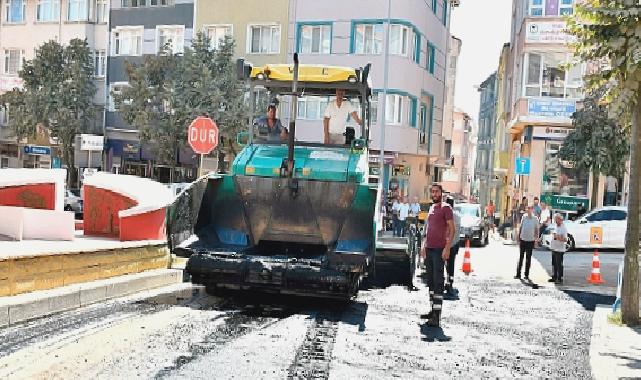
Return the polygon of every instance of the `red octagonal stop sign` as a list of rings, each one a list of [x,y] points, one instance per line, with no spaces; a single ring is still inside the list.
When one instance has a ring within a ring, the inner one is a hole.
[[[214,121],[206,117],[197,117],[190,125],[188,129],[188,141],[195,153],[202,154],[209,154],[218,144],[219,131],[217,126]]]

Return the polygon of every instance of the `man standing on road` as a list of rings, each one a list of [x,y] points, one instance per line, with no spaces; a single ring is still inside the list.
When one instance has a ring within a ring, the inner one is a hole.
[[[410,209],[411,215],[418,219],[418,216],[421,210],[420,208],[420,204],[418,200],[418,197],[415,197],[413,198],[414,202],[410,204]]]
[[[534,197],[533,202],[533,210],[534,216],[538,218],[540,220],[542,209],[542,208],[539,203],[539,199],[538,197]]]
[[[401,203],[399,204],[398,211],[399,215],[398,216],[398,227],[397,236],[401,237],[405,237],[406,221],[409,215],[410,210],[410,206],[407,201],[407,197],[403,197]]]
[[[494,232],[494,219],[495,207],[492,200],[490,200],[488,205],[486,206],[485,211],[485,217],[489,225],[492,232]]]
[[[519,243],[520,253],[515,279],[521,279],[521,272],[524,255],[526,259],[525,266],[524,279],[529,282],[529,274],[531,263],[531,257],[535,242],[538,241],[539,231],[539,219],[533,214],[534,208],[533,206],[529,206],[526,213],[522,218],[517,239]]]
[[[617,202],[618,182],[616,178],[612,176],[608,176],[606,179],[606,206],[614,206]]]
[[[443,202],[442,195],[442,186],[438,184],[433,184],[431,188],[431,195],[433,203],[428,214],[427,229],[426,238],[422,247],[422,256],[427,255],[427,281],[429,289],[432,308],[428,314],[420,316],[428,319],[427,326],[436,327],[440,326],[440,318],[442,309],[444,282],[444,266],[449,257],[455,228],[452,209],[448,204]]]
[[[445,294],[448,299],[454,299],[457,291],[453,287],[455,264],[456,256],[460,248],[460,241],[461,219],[460,213],[454,209],[454,198],[448,197],[446,202],[452,208],[455,227],[455,230],[450,251],[450,255],[447,261],[446,265],[447,279],[445,287]]]
[[[566,244],[568,233],[566,228],[563,222],[563,218],[561,214],[555,214],[555,229],[550,246],[552,253],[553,277],[547,281],[550,282],[554,282],[557,284],[563,284],[563,256],[566,251]]]
[[[392,222],[393,236],[396,237],[399,226],[399,221],[398,217],[399,213],[400,205],[398,198],[395,198],[393,203],[392,206]]]

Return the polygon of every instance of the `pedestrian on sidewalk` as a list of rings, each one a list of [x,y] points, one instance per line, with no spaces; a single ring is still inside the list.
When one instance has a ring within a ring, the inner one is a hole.
[[[533,212],[535,216],[536,217],[540,220],[542,209],[541,205],[539,203],[539,199],[538,197],[534,197],[533,202]]]
[[[494,233],[495,223],[494,217],[495,209],[495,205],[494,205],[492,200],[490,200],[488,205],[486,206],[485,211],[485,217],[487,221],[491,231]]]
[[[552,253],[552,258],[553,274],[552,278],[547,281],[549,282],[553,282],[557,284],[563,284],[563,256],[566,251],[566,245],[568,233],[563,220],[563,216],[557,213],[555,216],[555,228],[550,246]]]
[[[452,207],[443,201],[442,194],[443,190],[441,184],[433,184],[431,188],[431,195],[433,203],[429,211],[426,237],[422,247],[422,256],[427,255],[427,266],[426,271],[432,309],[427,315],[421,315],[421,318],[428,318],[427,326],[436,327],[440,326],[440,319],[442,310],[444,283],[444,266],[449,257],[455,229]]]
[[[519,244],[520,254],[515,279],[521,279],[521,272],[524,255],[525,257],[525,266],[524,279],[529,282],[529,273],[531,265],[531,257],[535,242],[539,240],[539,219],[534,214],[534,206],[529,206],[526,213],[521,220],[519,231],[517,238]]]
[[[449,299],[455,298],[457,291],[453,288],[455,264],[456,256],[460,248],[461,217],[459,212],[454,209],[454,200],[452,197],[448,197],[446,201],[448,205],[452,208],[455,228],[450,254],[446,264],[447,280],[445,286],[445,296]]]

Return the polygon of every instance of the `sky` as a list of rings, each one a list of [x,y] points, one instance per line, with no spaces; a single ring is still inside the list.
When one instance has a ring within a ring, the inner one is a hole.
[[[493,72],[498,68],[500,52],[504,43],[510,41],[511,15],[511,8],[512,0],[461,0],[461,5],[453,10],[450,28],[453,35],[462,40],[462,48],[458,63],[455,94],[455,106],[469,114],[474,120],[478,120],[479,106],[479,92],[473,87],[479,85]]]

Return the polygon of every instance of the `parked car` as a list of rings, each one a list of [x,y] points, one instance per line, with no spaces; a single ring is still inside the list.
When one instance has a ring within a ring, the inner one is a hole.
[[[566,244],[566,249],[571,250],[578,248],[604,248],[623,249],[625,245],[625,235],[627,223],[627,207],[609,206],[595,209],[591,211],[574,221],[564,221],[565,225],[568,231],[568,240]],[[542,246],[549,248],[555,227],[554,223],[544,231],[542,238]],[[591,233],[597,231],[600,226],[602,237],[602,244],[593,244],[590,237]]]
[[[469,239],[471,243],[476,243],[479,245],[484,246],[488,244],[489,240],[489,225],[486,219],[482,217],[481,207],[480,204],[470,203],[459,203],[454,205],[454,210],[460,214],[461,218],[461,228],[460,237],[461,241]]]
[[[83,201],[80,194],[80,190],[76,189],[67,189],[65,193],[64,208],[65,211],[73,211],[76,213],[83,213]]]

